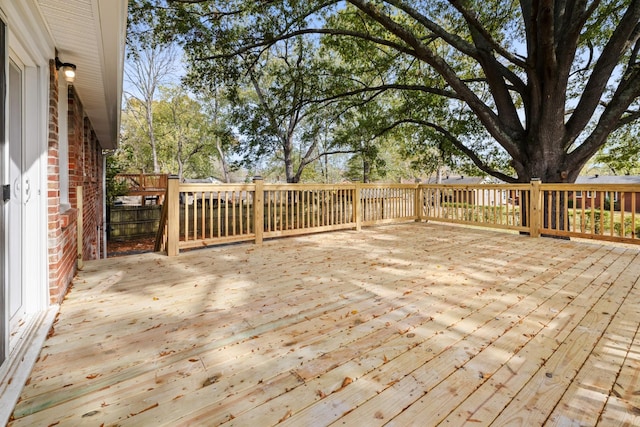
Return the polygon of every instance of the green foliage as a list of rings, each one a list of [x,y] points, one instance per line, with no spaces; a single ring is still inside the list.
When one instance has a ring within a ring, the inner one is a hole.
[[[160,173],[176,174],[181,178],[195,178],[218,177],[223,181],[227,181],[224,162],[229,151],[236,141],[225,119],[224,109],[211,105],[218,101],[212,95],[203,91],[199,93],[199,99],[195,99],[182,87],[175,85],[160,87],[160,96],[152,103],[153,127],[156,144],[156,152]],[[144,104],[135,98],[128,98],[122,117],[121,143],[115,154],[119,167],[125,172],[153,172],[154,168],[146,121],[140,121]]]
[[[121,126],[120,143],[114,155],[114,159],[117,163],[122,172],[139,173],[137,172],[152,173],[154,169],[151,147],[149,143],[149,137],[145,123],[140,119],[144,106],[137,98],[128,98],[123,109],[121,117]]]
[[[640,71],[637,69],[639,43],[636,24],[640,21],[638,0],[620,2],[578,2],[569,9],[564,2],[551,2],[549,7],[537,7],[537,3],[488,0],[468,3],[448,0],[212,0],[177,2],[167,0],[130,0],[133,27],[142,34],[153,34],[160,41],[179,41],[187,54],[191,82],[237,82],[233,90],[240,96],[250,87],[245,78],[258,77],[272,117],[261,115],[256,101],[246,103],[239,118],[251,157],[278,155],[284,159],[287,176],[293,176],[290,143],[275,149],[274,141],[283,139],[283,129],[290,130],[291,118],[296,117],[296,128],[303,130],[288,133],[289,141],[298,140],[299,168],[314,156],[306,157],[313,136],[319,128],[341,149],[348,147],[363,154],[380,141],[381,135],[404,127],[405,135],[413,138],[394,138],[400,144],[407,143],[407,152],[414,152],[417,168],[449,163],[465,168],[472,162],[475,168],[508,182],[528,182],[534,176],[546,182],[574,181],[585,164],[604,145],[609,134],[639,119]],[[321,125],[311,120],[298,127],[300,116],[312,117],[306,111],[317,111],[322,118]],[[368,112],[360,109],[373,102],[380,113],[374,122]],[[291,57],[286,46],[305,45],[304,52]],[[274,60],[284,62],[285,68],[271,68]],[[356,118],[350,125],[346,116],[353,111]]]
[[[334,150],[338,144],[331,142],[320,145],[321,136],[327,131],[327,121],[331,113],[312,101],[320,96],[324,89],[322,68],[323,60],[314,54],[315,46],[299,37],[275,45],[258,60],[252,60],[247,72],[247,78],[244,82],[240,79],[227,83],[236,85],[237,90],[233,93],[231,99],[234,106],[234,123],[242,137],[234,151],[243,165],[248,167],[269,156],[273,156],[283,163],[284,172],[287,182],[300,182],[306,168],[311,164]]]
[[[127,194],[128,188],[126,182],[116,180],[115,177],[121,170],[117,160],[113,155],[106,155],[106,166],[105,175],[106,193],[105,197],[107,206],[112,206],[116,198]]]
[[[635,175],[640,174],[640,144],[638,141],[638,136],[640,132],[640,123],[633,126],[629,126],[620,129],[612,133],[608,139],[606,144],[598,153],[595,158],[595,162],[605,165],[613,174],[622,175]]]
[[[588,209],[583,213],[577,212],[576,222],[579,222],[583,230],[597,234],[609,234],[611,231],[611,221],[612,215],[611,211],[596,209],[592,210]],[[637,218],[634,225],[628,212],[622,221],[620,211],[613,211],[613,236],[630,237],[634,232],[636,236],[640,235],[640,218]]]

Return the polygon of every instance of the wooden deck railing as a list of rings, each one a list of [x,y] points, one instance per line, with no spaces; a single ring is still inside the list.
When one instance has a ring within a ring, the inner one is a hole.
[[[168,183],[168,174],[157,174],[153,173],[149,174],[141,173],[137,174],[125,173],[115,175],[114,180],[118,183],[125,183],[128,190],[126,195],[133,196],[142,196],[142,203],[144,206],[146,197],[154,197],[160,199],[158,204],[161,204],[163,198],[166,192]]]
[[[242,241],[261,243],[263,239],[337,230],[402,221],[435,221],[505,229],[528,233],[535,237],[540,235],[569,236],[640,244],[640,185],[604,185],[542,184],[538,181],[527,184],[474,185],[387,184],[346,184],[330,185],[308,184],[266,184],[259,178],[251,184],[183,184],[169,178],[161,224],[156,241],[156,251],[165,251],[174,256],[182,249]]]
[[[608,184],[604,185],[564,184],[541,184],[540,188],[541,198],[540,207],[541,211],[540,232],[547,235],[587,238],[629,243],[640,243],[640,185],[622,185]]]
[[[129,173],[116,174],[114,178],[116,182],[125,182],[131,192],[145,191],[167,190],[168,174],[151,174],[139,173],[135,174]]]
[[[513,185],[502,184],[498,185],[420,185],[423,201],[423,212],[420,219],[454,223],[467,224],[527,232],[531,231],[527,221],[529,217],[531,184],[525,184]]]

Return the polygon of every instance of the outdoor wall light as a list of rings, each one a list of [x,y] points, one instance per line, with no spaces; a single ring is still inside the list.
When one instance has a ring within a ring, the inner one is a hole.
[[[61,62],[59,58],[56,55],[55,61],[56,69],[61,71],[66,81],[71,84],[74,82],[76,74],[76,65],[71,63],[65,63]]]

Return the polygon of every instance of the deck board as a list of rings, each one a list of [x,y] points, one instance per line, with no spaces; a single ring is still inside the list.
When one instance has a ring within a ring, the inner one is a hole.
[[[640,422],[640,252],[637,247],[539,238],[438,224],[411,223],[266,241],[261,247],[249,243],[185,252],[172,259],[155,253],[85,263],[85,269],[78,274],[14,411],[12,425],[224,425],[228,426],[309,425],[575,425],[634,425]]]

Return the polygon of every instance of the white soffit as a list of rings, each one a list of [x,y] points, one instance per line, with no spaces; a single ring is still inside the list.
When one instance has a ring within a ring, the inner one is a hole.
[[[47,25],[61,61],[76,64],[77,70],[74,86],[103,148],[108,149],[116,147],[119,133],[121,100],[127,13],[127,0],[37,0],[42,15]]]

